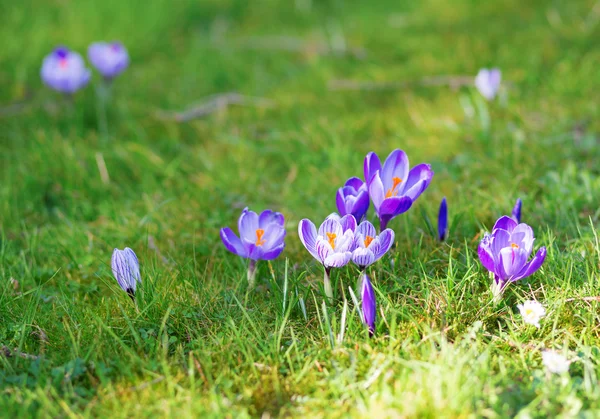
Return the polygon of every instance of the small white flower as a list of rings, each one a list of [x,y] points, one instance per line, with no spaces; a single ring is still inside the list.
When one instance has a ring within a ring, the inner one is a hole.
[[[488,69],[483,67],[478,73],[475,79],[475,85],[484,98],[488,100],[492,100],[496,95],[500,86],[501,78],[501,71],[496,68]]]
[[[546,350],[542,352],[542,360],[544,365],[549,372],[557,374],[563,374],[568,372],[571,362],[563,355],[553,350]]]
[[[517,306],[523,319],[526,324],[530,324],[536,326],[538,329],[540,326],[539,322],[541,318],[545,316],[546,312],[542,304],[536,301],[529,300]]]

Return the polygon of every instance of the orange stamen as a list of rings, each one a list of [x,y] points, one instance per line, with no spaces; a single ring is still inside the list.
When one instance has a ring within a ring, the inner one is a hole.
[[[366,247],[368,247],[374,239],[374,237],[368,236],[367,235],[364,241],[365,248]]]
[[[257,229],[256,231],[256,235],[257,239],[255,243],[256,246],[262,246],[265,244],[265,240],[262,239],[263,236],[265,231],[263,230],[265,229]]]
[[[328,240],[329,244],[331,245],[332,249],[335,249],[335,240],[337,236],[335,233],[326,233]]]
[[[398,194],[397,187],[401,184],[403,180],[401,178],[397,177],[392,177],[393,183],[392,188],[388,189],[388,190],[385,195],[385,198],[389,198],[393,196],[397,196]]]
[[[513,249],[518,249],[519,247],[516,243],[512,243],[511,246]]]

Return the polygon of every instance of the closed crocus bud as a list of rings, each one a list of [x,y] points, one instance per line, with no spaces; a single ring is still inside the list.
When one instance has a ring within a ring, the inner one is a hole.
[[[495,67],[491,69],[483,68],[478,73],[475,79],[475,85],[481,94],[485,99],[490,100],[494,99],[499,89],[501,80],[501,71]]]
[[[43,82],[51,88],[62,93],[71,94],[85,86],[89,81],[91,76],[91,72],[85,65],[83,58],[78,53],[71,51],[65,47],[58,47],[50,54],[44,58],[41,70],[41,77]]]
[[[129,56],[127,51],[123,45],[119,42],[113,42],[109,43],[103,42],[98,42],[90,45],[88,49],[88,57],[93,66],[100,72],[105,79],[111,79],[115,77],[125,70],[129,64]]]
[[[520,198],[518,199],[517,199],[514,207],[512,211],[512,218],[518,223],[520,223],[521,217],[522,200]]]
[[[375,331],[376,311],[376,300],[374,291],[369,278],[367,274],[363,272],[362,277],[361,289],[362,309],[363,319],[365,324],[369,329],[370,336],[373,336]]]
[[[137,282],[142,282],[141,279],[138,260],[136,255],[132,249],[126,247],[124,250],[114,249],[111,260],[111,266],[113,274],[119,285],[127,294],[134,300]]]
[[[445,196],[441,202],[438,215],[438,237],[440,241],[444,241],[446,239],[448,228],[448,219],[447,204]]]

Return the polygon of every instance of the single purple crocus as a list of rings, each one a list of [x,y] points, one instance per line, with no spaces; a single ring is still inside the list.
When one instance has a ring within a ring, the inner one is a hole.
[[[394,241],[394,231],[388,228],[384,230],[378,235],[374,226],[368,221],[363,221],[357,228],[355,234],[352,258],[353,262],[364,271],[370,265],[378,260],[389,251]]]
[[[298,227],[298,233],[301,241],[305,247],[315,259],[324,265],[324,287],[327,298],[331,301],[333,298],[333,292],[330,279],[330,272],[332,268],[338,268],[344,266],[351,260],[352,256],[356,226],[356,220],[353,215],[349,214],[342,217],[335,213],[327,217],[317,230],[313,222],[307,219],[301,220]]]
[[[62,93],[68,94],[72,94],[83,87],[89,82],[91,75],[91,71],[87,68],[81,55],[64,47],[57,47],[54,51],[45,57],[42,64],[41,73],[42,81],[51,88]]]
[[[111,264],[112,272],[120,287],[134,300],[137,282],[142,282],[140,274],[138,258],[131,248],[127,247],[123,250],[115,248],[112,255]]]
[[[125,47],[119,42],[113,42],[109,43],[103,42],[97,42],[90,45],[88,49],[88,57],[93,66],[99,71],[106,80],[111,80],[125,70],[129,64],[129,56]]]
[[[240,237],[236,236],[234,232],[228,227],[225,227],[220,230],[220,235],[224,245],[231,252],[244,258],[250,259],[248,270],[248,276],[249,287],[253,288],[255,283],[256,263],[259,260],[272,260],[278,257],[282,252],[285,245],[284,241],[286,233],[284,226],[284,219],[283,214],[269,210],[264,211],[259,215],[245,207],[238,221],[238,229]]]
[[[373,336],[375,331],[376,311],[376,299],[374,291],[372,285],[368,276],[365,271],[362,274],[361,290],[362,310],[362,315],[364,323],[368,326],[369,330],[369,335]]]
[[[445,196],[441,202],[438,214],[438,237],[440,241],[444,241],[446,239],[448,228],[448,221],[447,202]]]
[[[390,153],[382,167],[378,154],[372,152],[368,153],[364,162],[364,174],[368,184],[369,195],[373,203],[380,222],[380,230],[384,230],[391,219],[400,214],[406,212],[429,185],[434,174],[429,164],[420,164],[410,169],[408,157],[404,151],[397,149]]]
[[[337,190],[336,203],[340,215],[352,214],[359,223],[365,216],[368,210],[370,204],[368,190],[366,183],[357,177],[352,177],[346,181],[345,185]]]
[[[534,236],[531,227],[523,223],[519,224],[509,216],[503,216],[495,223],[491,234],[486,234],[480,243],[478,249],[478,255],[483,266],[495,275],[492,289],[495,301],[499,299],[508,283],[517,281],[533,274],[540,268],[546,257],[546,247],[541,247],[531,261],[527,262],[533,250]]]
[[[522,200],[518,197],[512,211],[512,216],[511,218],[515,220],[519,224],[521,219],[521,214]]]
[[[479,71],[475,79],[475,85],[481,94],[485,99],[490,100],[494,99],[499,89],[501,80],[501,71],[496,68],[489,69],[483,68],[479,70]]]

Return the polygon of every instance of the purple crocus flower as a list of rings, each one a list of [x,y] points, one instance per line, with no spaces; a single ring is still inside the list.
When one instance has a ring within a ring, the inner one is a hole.
[[[261,260],[271,260],[277,258],[283,250],[285,245],[284,240],[286,233],[284,226],[284,219],[283,214],[269,210],[264,211],[259,215],[245,207],[238,221],[238,229],[240,237],[236,236],[234,232],[228,227],[222,228],[220,231],[221,238],[226,248],[231,252],[241,257],[250,259],[248,271],[248,279],[250,288],[254,287],[254,278],[256,271],[256,261]]]
[[[367,267],[375,262],[388,252],[392,245],[394,240],[394,231],[388,228],[377,235],[375,227],[368,221],[364,221],[356,228],[354,243],[354,249],[352,256],[352,261],[364,271]]]
[[[429,164],[420,164],[410,169],[407,155],[404,151],[397,149],[390,153],[383,166],[377,154],[373,152],[368,153],[364,162],[364,175],[367,180],[369,193],[380,221],[380,230],[384,230],[390,220],[396,216],[405,212],[411,207],[413,203],[429,185],[434,174]]]
[[[83,87],[89,82],[91,76],[91,72],[85,65],[83,58],[79,54],[64,47],[57,47],[54,51],[45,57],[42,64],[41,73],[42,80],[46,85],[55,90],[67,94],[71,94]]]
[[[340,215],[352,214],[358,222],[363,219],[366,214],[369,207],[369,196],[366,183],[357,177],[353,177],[348,179],[343,187],[339,188],[336,197],[336,203]]]
[[[482,240],[478,248],[478,255],[483,266],[494,274],[494,282],[492,287],[495,300],[499,299],[508,283],[517,281],[533,274],[540,268],[546,256],[546,247],[541,247],[531,261],[527,262],[533,250],[534,236],[531,227],[523,223],[519,224],[509,216],[502,216],[495,224],[491,234],[487,234]]]
[[[522,199],[518,198],[512,211],[512,215],[511,218],[515,220],[519,224],[521,219],[521,215]]]
[[[135,296],[136,286],[137,282],[142,282],[140,274],[138,258],[131,248],[126,247],[124,250],[114,248],[111,260],[111,266],[113,274],[119,285],[133,300]]]
[[[324,287],[326,295],[330,301],[333,299],[333,293],[329,276],[332,268],[338,268],[347,264],[351,260],[354,247],[354,236],[356,228],[356,220],[353,215],[349,214],[342,217],[335,213],[327,217],[317,230],[314,224],[310,220],[306,219],[301,220],[298,227],[298,233],[301,241],[305,247],[315,259],[322,263],[325,269],[324,280]]]
[[[368,276],[365,271],[362,275],[361,291],[362,309],[363,319],[364,323],[368,326],[370,336],[373,336],[375,331],[376,311],[376,301],[375,294]]]
[[[105,79],[109,80],[117,76],[129,66],[129,56],[127,51],[123,45],[119,42],[113,42],[109,43],[103,42],[98,42],[90,45],[88,49],[88,57],[93,66],[100,72]]]
[[[500,86],[501,78],[501,71],[496,68],[489,69],[483,68],[479,70],[479,71],[475,79],[475,85],[481,94],[485,99],[490,100],[494,99]]]
[[[440,241],[445,241],[448,229],[448,219],[447,204],[445,196],[441,202],[438,215],[438,237]]]

